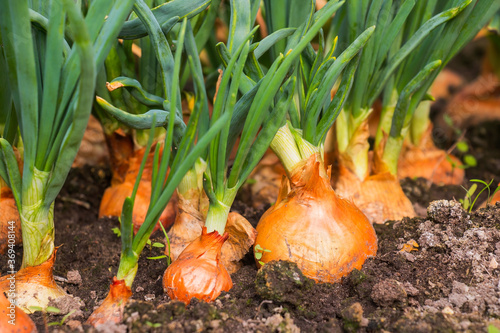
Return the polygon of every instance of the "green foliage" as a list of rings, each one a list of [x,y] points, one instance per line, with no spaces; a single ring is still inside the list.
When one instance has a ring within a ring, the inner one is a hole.
[[[115,227],[110,230],[112,230],[114,234],[116,234],[119,239],[121,236],[121,229],[117,227]]]
[[[470,181],[474,183],[469,189],[464,188],[466,195],[463,199],[458,199],[464,209],[470,213],[471,213],[473,209],[476,202],[482,193],[486,190],[488,191],[488,195],[486,203],[490,203],[492,198],[500,189],[500,185],[492,192],[491,185],[494,181],[493,179],[488,183],[482,180],[478,179],[471,179]],[[478,187],[478,183],[484,186],[474,197],[474,195]]]
[[[76,310],[72,310],[67,314],[58,322],[54,322],[48,323],[48,326],[63,326],[65,322]]]
[[[150,327],[153,328],[158,328],[162,326],[162,324],[160,323],[153,323],[149,321],[146,321],[145,324]]]
[[[42,312],[43,319],[45,324],[46,328],[52,326],[63,326],[66,321],[72,314],[76,312],[76,310],[72,310],[65,315],[63,317],[60,321],[56,322],[47,323],[47,314],[58,314],[62,311],[60,309],[52,306],[48,306],[44,308],[43,307],[35,306],[30,306],[30,309],[35,312]],[[48,329],[45,330],[48,332]]]
[[[457,150],[464,154],[462,160],[463,164],[459,165],[448,155],[446,157],[447,161],[451,164],[453,168],[467,169],[468,168],[477,166],[477,161],[475,157],[471,154],[466,154],[469,150],[469,144],[464,139],[460,139],[456,144]],[[454,123],[450,116],[445,114],[443,118],[448,126],[453,129],[454,133],[461,138],[465,135],[464,131],[457,127]]]
[[[256,244],[254,248],[254,256],[256,260],[257,260],[260,265],[264,265],[265,263],[259,260],[262,258],[262,257],[264,253],[269,252],[267,253],[271,252],[271,250],[262,248],[259,244]]]
[[[54,201],[64,183],[80,145],[91,109],[96,77],[131,8],[133,0],[119,1],[105,0],[92,2],[84,18],[80,9],[73,0],[50,0],[41,2],[37,5],[30,1],[5,2],[0,13],[0,25],[5,74],[12,100],[11,106],[6,109],[7,116],[0,143],[2,159],[0,159],[0,175],[12,190],[21,216],[23,235],[23,267],[40,264],[49,258],[54,248],[54,227],[52,209]],[[23,156],[24,166],[22,175],[16,164],[11,144],[16,142],[12,129],[19,126],[19,134],[24,147]]]
[[[493,324],[489,324],[487,328],[488,333],[500,333],[500,329],[496,326]]]

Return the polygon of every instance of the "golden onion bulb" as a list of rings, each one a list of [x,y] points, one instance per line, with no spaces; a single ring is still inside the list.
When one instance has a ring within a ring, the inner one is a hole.
[[[179,256],[166,270],[163,277],[163,283],[164,291],[174,300],[178,300],[188,304],[193,297],[206,302],[210,302],[216,299],[222,291],[229,291],[232,287],[232,281],[230,276],[220,259],[222,246],[229,236],[226,232],[222,237],[216,230],[208,234],[205,226],[203,227],[202,234],[185,248]]]
[[[327,176],[320,175],[321,164],[318,160],[319,156],[315,154],[304,164],[295,168],[291,174],[290,181],[291,189],[288,191],[288,183],[283,182],[277,202],[263,215],[257,227],[257,238],[255,243],[263,249],[262,256],[258,261],[264,263],[275,260],[286,260],[295,262],[306,276],[318,282],[336,282],[355,268],[359,270],[367,257],[375,255],[377,250],[377,239],[374,229],[364,214],[350,201],[338,197],[330,185],[330,181]]]

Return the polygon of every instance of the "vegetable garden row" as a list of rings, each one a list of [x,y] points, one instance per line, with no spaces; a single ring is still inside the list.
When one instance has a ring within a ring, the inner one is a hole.
[[[234,288],[232,279],[251,253],[262,277],[290,262],[298,280],[338,285],[354,279],[367,259],[385,254],[386,236],[378,233],[389,222],[419,216],[400,184],[400,179],[422,177],[437,184],[465,185],[465,170],[478,162],[470,155],[459,158],[433,144],[431,114],[434,83],[447,64],[479,33],[490,36],[490,73],[499,78],[500,2],[495,0],[376,0],[317,1],[267,0],[173,0],[165,3],[156,0],[88,1],[57,0],[1,1],[0,24],[2,90],[0,125],[0,250],[6,257],[0,280],[0,332],[34,332],[37,328],[28,314],[41,313],[47,330],[46,314],[59,311],[54,302],[69,295],[53,274],[58,256],[68,247],[58,240],[57,201],[79,151],[91,115],[101,125],[109,157],[110,183],[100,200],[99,217],[119,217],[121,249],[107,296],[85,320],[85,330],[102,330],[123,323],[127,307],[131,306],[142,255],[154,246],[165,250],[155,258],[165,263],[161,282],[163,291],[172,302],[213,302]],[[487,201],[494,204],[500,193],[494,182],[476,182],[461,202],[470,215],[480,193],[488,193]],[[245,191],[268,210],[259,214],[257,226],[233,209],[238,196]],[[355,318],[356,305],[351,305],[345,313],[343,330],[381,331]],[[401,250],[407,260],[420,247],[433,248],[429,238],[405,242]],[[450,214],[466,214],[459,207],[434,204],[428,211],[435,223],[446,223],[433,209],[443,208]],[[494,98],[478,107],[487,110],[483,119],[493,119],[500,102]],[[491,279],[500,273],[493,261],[500,255],[489,248]],[[176,331],[164,323],[150,323],[149,331]],[[373,286],[372,300],[381,307],[387,303]],[[285,318],[271,330],[294,331]],[[261,173],[266,160],[273,161],[269,178]],[[468,148],[462,140],[452,146],[465,154]],[[427,222],[413,226],[422,232],[431,226]],[[455,105],[467,107],[467,101],[455,99]],[[395,284],[377,287],[398,290]],[[82,205],[78,199],[64,199]]]

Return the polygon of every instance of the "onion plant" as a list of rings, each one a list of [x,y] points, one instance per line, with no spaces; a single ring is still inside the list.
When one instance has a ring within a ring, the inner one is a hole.
[[[150,133],[148,129],[133,129],[111,116],[104,110],[110,105],[133,114],[142,114],[152,107],[162,107],[166,100],[170,100],[162,87],[165,83],[169,88],[170,83],[161,77],[162,67],[173,68],[173,59],[170,50],[162,65],[157,60],[155,48],[158,38],[147,36],[137,39],[138,36],[144,36],[144,26],[135,15],[125,25],[120,34],[123,40],[115,43],[105,63],[106,71],[99,73],[96,92],[99,97],[93,112],[102,124],[110,154],[110,159],[113,178],[110,187],[106,189],[102,199],[99,212],[99,216],[120,216],[123,203],[126,197],[131,194],[143,154],[148,154],[145,148],[149,134],[155,136],[155,142],[161,142],[164,135],[164,130],[156,130]],[[203,0],[177,1],[172,2],[146,1],[147,7],[154,7],[152,11],[168,41],[174,40],[178,28],[177,22],[185,17],[193,19],[202,10],[208,6],[209,2]],[[133,216],[135,233],[145,219],[151,190],[151,182],[152,154],[150,154],[135,203],[134,218]],[[166,228],[172,224],[175,216],[174,199],[166,208],[160,220]],[[182,76],[189,75],[189,64],[183,59],[181,69]],[[181,93],[177,97],[177,110],[181,117]],[[136,28],[132,29],[132,23]]]
[[[3,132],[7,137],[0,139],[2,158],[0,162],[0,175],[12,190],[21,218],[23,241],[23,262],[16,278],[17,302],[27,312],[30,306],[46,307],[49,300],[65,294],[55,283],[52,276],[52,268],[55,257],[54,234],[54,202],[67,176],[80,144],[90,112],[94,91],[95,73],[101,69],[106,56],[132,6],[132,1],[93,1],[85,18],[72,0],[59,1],[32,1],[28,7],[28,1],[2,1],[2,10],[0,14],[0,24],[3,48],[8,70],[8,79],[12,92],[14,108],[8,110],[6,129],[18,126],[23,144],[23,155],[24,165],[22,171],[18,168],[8,131]],[[0,288],[5,288],[7,281],[4,276]],[[31,279],[35,274],[41,276],[36,280]]]
[[[292,76],[297,82],[297,86],[294,90],[295,103],[290,104],[287,122],[282,124],[269,146],[279,158],[289,178],[283,181],[276,203],[264,214],[257,227],[258,234],[256,242],[260,247],[268,249],[258,261],[258,265],[274,260],[290,260],[296,262],[304,274],[318,282],[335,282],[354,268],[359,268],[368,256],[375,255],[377,247],[375,232],[366,217],[350,202],[339,198],[332,189],[324,162],[324,144],[327,133],[341,110],[350,91],[363,46],[369,41],[375,30],[375,26],[366,28],[337,58],[333,56],[336,45],[331,45],[326,49],[323,31],[319,35],[317,51],[310,45],[303,50]],[[307,8],[300,11],[306,26],[313,16],[315,6],[314,1],[310,1]],[[285,40],[285,50],[294,49],[294,35]],[[287,7],[290,11],[284,19],[290,19],[295,9],[290,0]],[[328,2],[336,10],[347,4],[343,2]],[[331,90],[336,85],[337,93],[331,99]],[[299,230],[308,230],[307,236]],[[273,23],[277,23],[272,15]]]
[[[237,25],[242,31],[232,45],[218,44],[218,50],[225,64],[220,80],[212,114],[211,122],[216,122],[221,116],[230,115],[231,119],[210,145],[204,182],[204,188],[209,200],[209,206],[204,229],[201,235],[191,243],[167,269],[164,276],[164,288],[171,298],[181,300],[187,303],[194,297],[207,301],[214,300],[222,291],[230,289],[232,285],[230,277],[220,259],[221,248],[228,236],[226,228],[230,209],[238,191],[269,146],[277,130],[284,123],[286,114],[291,104],[296,81],[292,74],[301,54],[338,7],[335,1],[330,3],[315,15],[311,14],[308,21],[295,30],[293,37],[293,47],[284,54],[280,54],[267,70],[251,67],[256,53],[261,44],[251,44],[250,40],[257,28],[251,29],[251,23]],[[229,154],[240,137],[234,160],[230,163]],[[250,9],[249,3],[244,6],[245,1],[240,1],[241,8]],[[231,19],[238,20],[237,12]],[[264,47],[273,46],[273,41]],[[243,95],[238,100],[238,91]],[[251,68],[257,71],[250,72]]]
[[[446,152],[433,147],[431,135],[432,127],[429,118],[431,102],[427,94],[431,85],[438,74],[444,67],[480,30],[500,7],[500,3],[493,1],[472,1],[456,18],[439,27],[428,36],[400,65],[384,88],[381,117],[375,142],[376,152],[382,151],[380,158],[381,162],[394,176],[399,172],[399,177],[412,176],[422,176],[437,182],[449,182],[459,184],[463,181],[464,171],[455,166],[461,165],[456,158],[446,156]],[[414,35],[418,27],[423,25],[425,20],[435,13],[458,4],[458,1],[448,1],[443,3],[431,2],[418,2],[412,12],[404,27],[404,34],[400,37],[403,41]],[[401,151],[406,137],[408,141],[407,147],[401,156]],[[400,167],[398,171],[398,158]]]
[[[147,154],[144,155],[131,196],[124,200],[121,218],[121,230],[122,248],[119,266],[108,295],[102,304],[89,318],[88,323],[95,326],[111,320],[117,322],[121,320],[123,309],[127,301],[132,295],[131,288],[138,269],[138,259],[168,202],[179,184],[217,134],[230,119],[230,114],[223,116],[208,127],[201,123],[202,115],[208,116],[207,99],[193,35],[186,17],[180,24],[177,37],[175,55],[173,55],[166,37],[152,11],[143,0],[137,0],[134,6],[134,12],[144,25],[153,43],[156,58],[160,67],[160,76],[163,90],[162,95],[168,97],[162,101],[162,109],[152,109],[140,115],[131,114],[110,104],[98,96],[99,103],[109,113],[125,124],[137,129],[154,128],[162,125],[166,131],[163,144],[163,152],[160,157],[160,145],[156,145],[154,151],[150,200],[144,221],[134,237],[132,218],[140,181],[147,159]],[[195,87],[195,96],[194,109],[186,126],[183,121],[179,106],[180,91],[179,84],[183,49],[186,48]],[[146,151],[151,149],[153,136],[149,136]],[[154,96],[140,89],[144,96]]]
[[[359,61],[359,67],[354,77],[352,89],[338,118],[335,127],[337,148],[339,159],[339,170],[336,176],[335,187],[338,193],[346,197],[351,197],[358,206],[372,221],[381,223],[389,219],[398,219],[404,216],[414,216],[413,207],[402,191],[393,169],[389,169],[380,162],[380,157],[385,154],[388,159],[393,152],[391,144],[377,147],[373,154],[373,159],[369,158],[368,127],[368,118],[372,112],[372,106],[388,84],[393,87],[397,70],[403,70],[403,63],[426,39],[434,30],[456,17],[471,4],[471,0],[453,1],[453,7],[449,6],[441,12],[433,16],[429,13],[424,14],[421,20],[411,20],[416,1],[412,0],[398,1],[370,1],[348,1],[332,22],[331,36],[327,40],[332,40],[335,35],[339,35],[338,46],[333,55],[341,54],[357,35],[370,26],[377,25],[376,31],[364,48]],[[397,88],[391,89],[396,95],[391,97],[391,101],[401,101],[397,107],[406,111],[411,100],[418,100],[412,97],[442,62],[442,58],[435,58],[429,61],[420,63]],[[401,127],[395,127],[392,136],[400,136]]]

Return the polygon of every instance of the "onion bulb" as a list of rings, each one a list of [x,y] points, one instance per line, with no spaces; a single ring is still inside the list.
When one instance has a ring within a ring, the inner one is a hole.
[[[171,260],[176,260],[182,251],[201,234],[204,224],[203,213],[199,211],[197,200],[187,200],[180,194],[178,194],[177,213],[175,221],[168,234],[170,248],[167,246],[165,250],[165,254],[170,256]],[[242,216],[235,212],[230,212],[226,224],[225,231],[228,235],[228,240],[223,244],[221,252],[221,260],[227,271],[231,274],[237,271],[242,265],[241,260],[245,255],[254,243],[256,236],[256,231],[248,221]]]
[[[222,247],[221,254],[221,260],[223,265],[230,274],[235,273],[242,265],[241,261],[252,245],[254,244],[257,233],[248,220],[239,214],[231,211],[228,216],[225,231],[229,237]],[[179,196],[178,211],[174,224],[168,233],[168,237],[170,244],[170,250],[167,246],[164,253],[175,261],[185,248],[198,237],[202,231],[204,223],[201,214]]]
[[[7,186],[0,188],[0,254],[4,254],[7,252],[9,241],[9,235],[14,235],[14,238],[11,238],[11,244],[18,245],[22,243],[21,221],[15,200],[11,190]]]
[[[126,148],[122,155],[115,153],[115,160],[113,170],[113,177],[111,186],[106,189],[102,198],[99,213],[99,217],[108,216],[115,216],[120,217],[125,199],[131,195],[133,190],[143,157],[145,153],[145,148],[129,153]],[[134,205],[132,219],[135,233],[138,231],[145,219],[149,205],[151,194],[151,179],[153,163],[154,151],[149,154],[139,185]],[[174,221],[175,217],[175,203],[176,199],[171,199],[160,217],[159,221],[166,228],[170,227]],[[153,232],[159,229],[159,224],[157,224]]]
[[[452,155],[447,154],[444,150],[438,149],[434,144],[432,140],[432,123],[429,126],[423,135],[418,145],[413,145],[408,142],[405,143],[398,162],[398,178],[403,179],[407,177],[422,177],[432,181],[434,183],[439,184],[458,185],[462,183],[465,175],[465,170],[461,168],[462,164],[459,159]]]
[[[351,199],[356,206],[367,216],[371,223],[383,223],[389,220],[399,220],[405,217],[413,217],[416,215],[413,207],[410,201],[404,193],[397,178],[388,172],[379,173],[366,177],[362,182],[349,170],[341,165],[338,172],[339,176],[336,185],[336,192],[343,197]]]
[[[29,266],[22,269],[15,274],[15,284],[17,305],[27,313],[33,313],[32,306],[44,308],[48,306],[51,299],[67,296],[64,290],[56,284],[53,275],[53,269],[56,249],[48,260],[41,264],[36,266]],[[8,275],[0,278],[0,292],[8,292],[11,280],[9,278],[12,276]]]
[[[293,169],[290,174],[290,189],[285,177],[283,182],[277,202],[263,215],[257,227],[257,238],[255,243],[265,250],[258,264],[276,260],[286,260],[295,262],[306,276],[318,282],[336,282],[355,268],[359,270],[367,257],[375,255],[377,250],[377,239],[374,229],[364,214],[350,201],[343,199],[336,195],[324,170],[318,154],[314,154],[308,160],[304,161]]]
[[[222,237],[216,230],[208,234],[205,226],[203,227],[201,236],[200,236],[188,245],[175,261],[168,267],[163,276],[163,287],[165,292],[174,300],[178,300],[188,304],[193,297],[203,301],[208,302],[215,300],[222,291],[229,291],[232,287],[232,281],[230,276],[220,259],[222,246],[229,236],[226,232]]]
[[[99,307],[91,314],[86,323],[95,327],[108,322],[119,323],[123,320],[123,312],[126,304],[132,295],[132,291],[126,284],[124,280],[119,280],[114,276],[110,286],[110,290],[107,296]]]
[[[29,316],[25,313],[18,307],[11,303],[5,296],[3,292],[0,292],[0,332],[5,333],[33,333],[37,332],[36,326]]]
[[[500,79],[498,75],[493,72],[485,71],[476,79],[465,87],[452,97],[446,107],[446,112],[453,121],[454,125],[460,128],[464,128],[474,126],[487,121],[500,120],[500,96],[498,93],[498,88],[500,84]]]

